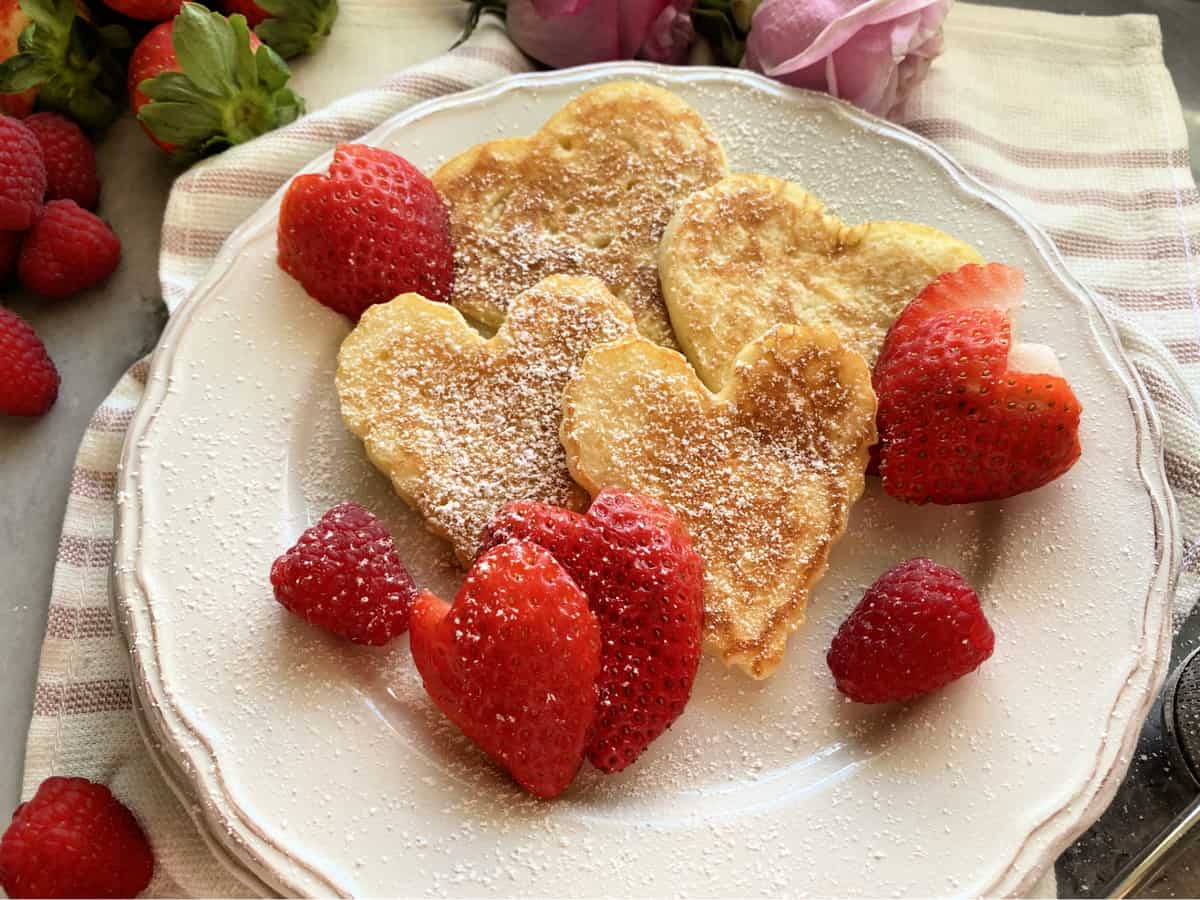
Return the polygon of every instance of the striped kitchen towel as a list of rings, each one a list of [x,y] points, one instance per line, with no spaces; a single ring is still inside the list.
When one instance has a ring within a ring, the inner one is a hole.
[[[898,116],[901,122],[937,142],[1049,232],[1078,276],[1103,295],[1129,352],[1155,398],[1166,429],[1166,463],[1182,515],[1187,560],[1176,609],[1186,612],[1196,600],[1196,541],[1200,528],[1200,420],[1195,398],[1200,388],[1200,258],[1200,199],[1191,178],[1182,112],[1163,61],[1157,20],[1143,15],[1088,19],[959,4],[947,23],[946,52]],[[154,843],[158,866],[149,896],[233,896],[252,890],[218,865],[172,794],[166,789],[139,739],[133,717],[125,649],[116,633],[107,602],[117,464],[124,434],[148,376],[145,362],[134,367],[94,416],[79,453],[59,553],[26,758],[25,796],[50,774],[80,775],[105,781],[138,813]],[[495,26],[487,26],[462,49],[397,75],[377,89],[357,94],[262,140],[229,151],[178,179],[163,225],[162,284],[168,307],[175,309],[204,274],[226,235],[296,170],[337,141],[350,140],[417,100],[479,84],[528,67]],[[352,64],[334,56],[327,66]]]

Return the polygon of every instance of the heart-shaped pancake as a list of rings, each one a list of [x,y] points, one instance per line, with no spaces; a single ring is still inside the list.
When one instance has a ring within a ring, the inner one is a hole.
[[[810,589],[825,570],[830,549],[845,529],[849,508],[862,493],[869,446],[875,441],[875,399],[867,366],[860,355],[845,348],[833,332],[783,324],[743,348],[729,381],[717,395],[709,391],[681,355],[635,335],[593,348],[563,394],[562,439],[571,473],[592,494],[610,485],[658,497],[676,511],[705,562],[705,639],[726,661],[761,679],[771,673],[781,660],[789,632],[802,621]]]
[[[633,310],[640,331],[657,342],[675,346],[659,286],[656,252],[663,232],[678,203],[689,194],[716,182],[725,172],[724,152],[700,115],[678,97],[660,88],[634,82],[617,82],[591,89],[565,105],[533,137],[493,141],[477,146],[446,162],[433,176],[433,182],[449,204],[457,270],[451,302],[470,317],[496,328],[503,321],[510,298],[549,274],[596,275]]]
[[[664,234],[659,256],[662,288],[678,342],[706,384],[716,391],[722,386],[740,349],[778,323],[800,323],[833,329],[872,366],[890,324],[909,301],[938,275],[983,260],[974,248],[934,228],[909,222],[872,222],[849,227],[827,212],[821,201],[794,184],[765,175],[737,173],[690,197],[680,205]]]
[[[343,418],[351,431],[363,440],[370,460],[388,476],[398,494],[424,516],[431,530],[451,542],[460,561],[467,566],[477,553],[486,523],[508,501],[535,500],[582,510],[588,499],[570,477],[559,438],[561,391],[593,345],[636,331],[631,312],[595,278],[550,277],[514,299],[504,324],[492,338],[484,339],[453,307],[409,294],[369,308],[341,346],[336,380]]]

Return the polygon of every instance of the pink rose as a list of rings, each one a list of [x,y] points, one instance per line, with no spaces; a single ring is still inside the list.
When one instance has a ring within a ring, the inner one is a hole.
[[[559,68],[618,59],[643,58],[658,62],[683,62],[694,35],[690,15],[693,0],[508,0],[506,19],[509,35],[525,53],[548,66]]]
[[[765,0],[754,15],[743,65],[795,86],[826,91],[879,115],[890,115],[924,77],[932,61],[942,50],[942,24],[954,0]]]

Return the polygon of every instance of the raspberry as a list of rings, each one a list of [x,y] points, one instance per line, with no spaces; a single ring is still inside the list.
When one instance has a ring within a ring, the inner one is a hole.
[[[0,413],[18,416],[40,416],[50,409],[57,398],[60,381],[58,372],[43,343],[31,326],[17,314],[0,306]]]
[[[109,226],[91,212],[81,208],[73,200],[56,200],[47,204],[42,213],[24,239],[19,258],[18,269],[21,282],[29,289],[46,297],[61,298],[75,294],[109,277],[118,265],[121,257],[121,243]]]
[[[47,182],[46,171],[39,143],[33,132],[18,120],[0,115],[0,230],[22,231],[31,227],[42,204]]]
[[[992,655],[995,638],[976,593],[958,572],[924,558],[915,558],[889,570],[877,579],[836,633],[826,658],[839,690],[851,699],[863,703],[901,702],[935,690],[969,673]]]
[[[23,235],[22,232],[0,231],[0,285],[4,284],[15,272]]]
[[[451,607],[429,593],[420,595],[412,612],[410,651],[428,693],[440,710],[524,788],[540,798],[555,797],[567,788],[581,765],[596,712],[595,680],[599,671],[600,631],[584,594],[549,553],[536,545],[513,540],[480,554]]]
[[[71,120],[53,113],[38,113],[22,121],[32,131],[40,144],[47,175],[46,200],[72,199],[83,209],[94,210],[98,203],[100,187],[94,149],[82,130]]]
[[[404,159],[388,151],[362,145],[339,145],[328,173],[302,175],[294,179],[283,198],[278,229],[278,262],[315,299],[356,321],[368,306],[390,300],[402,293],[415,292],[430,300],[448,300],[453,282],[453,256],[447,207],[428,178]]]
[[[608,487],[596,497],[586,515],[537,502],[510,503],[497,514],[485,533],[484,547],[515,539],[534,542],[550,551],[587,596],[601,629],[601,672],[597,681],[598,707],[596,730],[588,746],[588,758],[603,772],[617,772],[628,766],[682,713],[689,699],[701,656],[703,616],[703,563],[681,523],[666,506],[651,498]]]
[[[346,502],[329,509],[316,524],[305,531],[295,545],[274,562],[270,576],[276,599],[290,611],[309,622],[357,643],[381,646],[405,631],[417,589],[396,551],[391,535],[375,516],[357,503]]]
[[[58,898],[84,897],[105,898],[133,898],[149,884],[154,870],[154,859],[146,837],[131,812],[114,797],[107,787],[81,778],[50,777],[41,784],[32,800],[17,807],[11,822],[0,841],[0,884],[11,898],[39,897]]]

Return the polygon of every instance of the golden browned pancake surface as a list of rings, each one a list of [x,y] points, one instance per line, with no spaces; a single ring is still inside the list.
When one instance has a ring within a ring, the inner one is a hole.
[[[460,561],[468,565],[475,556],[485,524],[508,501],[535,500],[580,509],[587,497],[570,478],[559,436],[562,391],[591,346],[635,331],[631,311],[594,278],[552,277],[515,297],[505,322],[493,337],[485,340],[453,307],[411,293],[369,308],[341,346],[336,382],[344,420],[351,431],[362,439],[371,461],[389,477],[397,493],[424,516],[430,529],[451,542]]]
[[[983,260],[974,248],[932,227],[908,222],[872,222],[849,227],[827,213],[821,201],[794,184],[762,174],[734,174],[683,201],[668,227],[660,249],[660,277],[677,340],[703,380],[715,390],[723,384],[740,349],[778,323],[800,323],[833,329],[872,366],[890,325],[905,305],[939,274]]]
[[[456,278],[452,302],[467,316],[498,328],[511,298],[549,274],[595,275],[632,308],[641,333],[672,347],[674,343],[658,283],[656,252],[661,235],[678,203],[692,191],[711,185],[724,175],[724,152],[698,113],[669,91],[636,82],[619,82],[590,89],[564,106],[533,137],[493,141],[475,147],[446,162],[433,176],[433,182],[449,203],[456,262]]]
[[[681,355],[635,335],[593,348],[563,394],[562,439],[571,473],[592,494],[611,484],[657,497],[672,506],[690,532],[705,562],[705,637],[726,661],[759,678],[769,675],[781,660],[789,631],[802,621],[809,591],[825,570],[829,551],[845,529],[849,507],[862,493],[869,445],[875,441],[875,400],[866,363],[830,332],[784,324],[744,348],[723,391],[711,394]]]

